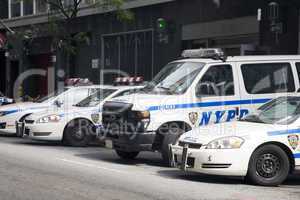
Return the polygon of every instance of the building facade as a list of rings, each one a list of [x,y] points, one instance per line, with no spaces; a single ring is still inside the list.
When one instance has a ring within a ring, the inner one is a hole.
[[[89,42],[80,46],[79,51],[70,63],[66,63],[64,53],[52,49],[51,45],[52,39],[51,34],[42,34],[33,38],[29,44],[23,41],[12,48],[0,50],[0,58],[1,90],[11,94],[10,88],[19,74],[29,69],[39,69],[46,70],[53,67],[57,76],[58,69],[64,69],[69,77],[89,77],[93,82],[98,83],[100,78],[100,71],[104,69],[125,71],[131,75],[142,75],[149,81],[164,65],[180,56],[182,50],[186,48],[197,48],[216,47],[223,48],[228,55],[275,54],[297,54],[299,45],[299,6],[297,1],[265,0],[175,0],[131,0],[125,2],[124,7],[131,9],[135,16],[134,21],[129,23],[120,22],[115,16],[93,7],[83,6],[70,34],[85,32],[89,37]],[[31,30],[35,26],[41,26],[48,22],[47,9],[50,9],[41,0],[23,1],[5,0],[0,4],[1,16],[6,25],[17,31]],[[46,77],[34,76],[26,80],[25,86],[26,92],[33,96],[47,92],[48,82]],[[164,20],[167,29],[162,32],[158,30],[158,19]],[[106,75],[105,83],[111,81],[112,75]],[[37,84],[41,87],[37,90],[30,87]],[[6,32],[3,27],[2,32]]]

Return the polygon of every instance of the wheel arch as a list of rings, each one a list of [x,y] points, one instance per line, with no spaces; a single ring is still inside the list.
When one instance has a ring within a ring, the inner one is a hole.
[[[289,159],[290,165],[290,174],[295,168],[295,160],[293,154],[293,153],[287,145],[283,143],[276,141],[269,141],[271,142],[266,142],[260,145],[255,149],[251,155],[252,156],[255,151],[260,148],[267,145],[275,145],[281,148],[287,155]]]
[[[153,149],[156,150],[160,150],[162,146],[165,135],[160,131],[163,127],[167,127],[172,124],[177,124],[179,128],[183,129],[186,132],[192,130],[192,128],[187,122],[183,121],[169,121],[171,122],[167,122],[161,125],[156,131],[154,142],[152,146]]]
[[[73,119],[72,119],[67,122],[64,128],[63,133],[63,141],[65,136],[66,130],[67,128],[70,123],[80,120],[85,120],[94,127],[96,126],[94,124],[90,119],[82,117],[78,117]]]

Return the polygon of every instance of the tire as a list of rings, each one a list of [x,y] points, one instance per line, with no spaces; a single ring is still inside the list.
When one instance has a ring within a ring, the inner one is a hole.
[[[138,156],[139,152],[127,152],[119,150],[116,150],[117,155],[121,158],[127,160],[132,160],[134,159]]]
[[[246,178],[252,183],[257,185],[268,186],[277,186],[281,184],[287,177],[289,173],[290,169],[290,162],[287,154],[279,146],[275,145],[265,145],[256,150],[253,154],[250,159],[247,176]]]
[[[92,137],[92,131],[91,133],[92,128],[91,123],[85,120],[81,121],[77,120],[79,121],[74,121],[68,124],[66,127],[64,134],[63,143],[66,145],[76,147],[84,147],[88,146],[91,141]]]
[[[175,132],[169,130],[164,136],[163,142],[161,148],[161,152],[163,161],[166,166],[171,167],[172,167],[172,159],[170,153],[169,146],[170,144],[175,145],[180,136],[185,132],[183,131],[185,130],[177,128],[179,129]]]

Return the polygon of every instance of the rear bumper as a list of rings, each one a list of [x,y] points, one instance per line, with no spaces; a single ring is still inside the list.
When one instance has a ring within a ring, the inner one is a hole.
[[[152,151],[152,145],[154,141],[156,133],[154,132],[144,132],[146,133],[126,134],[119,134],[112,137],[113,136],[107,136],[107,138],[105,139],[112,140],[113,142],[113,148],[119,150],[130,152],[137,151]]]

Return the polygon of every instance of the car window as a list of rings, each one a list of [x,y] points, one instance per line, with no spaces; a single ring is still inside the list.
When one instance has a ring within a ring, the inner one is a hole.
[[[257,64],[245,64],[241,66],[242,73],[245,85],[246,91],[250,94],[259,94],[276,93],[295,92],[295,87],[293,75],[290,63],[259,63]]]
[[[211,96],[229,96],[234,95],[234,83],[232,67],[231,65],[218,65],[216,66],[211,66],[206,72],[197,85],[197,90],[199,91],[200,89],[200,94],[198,95]]]

